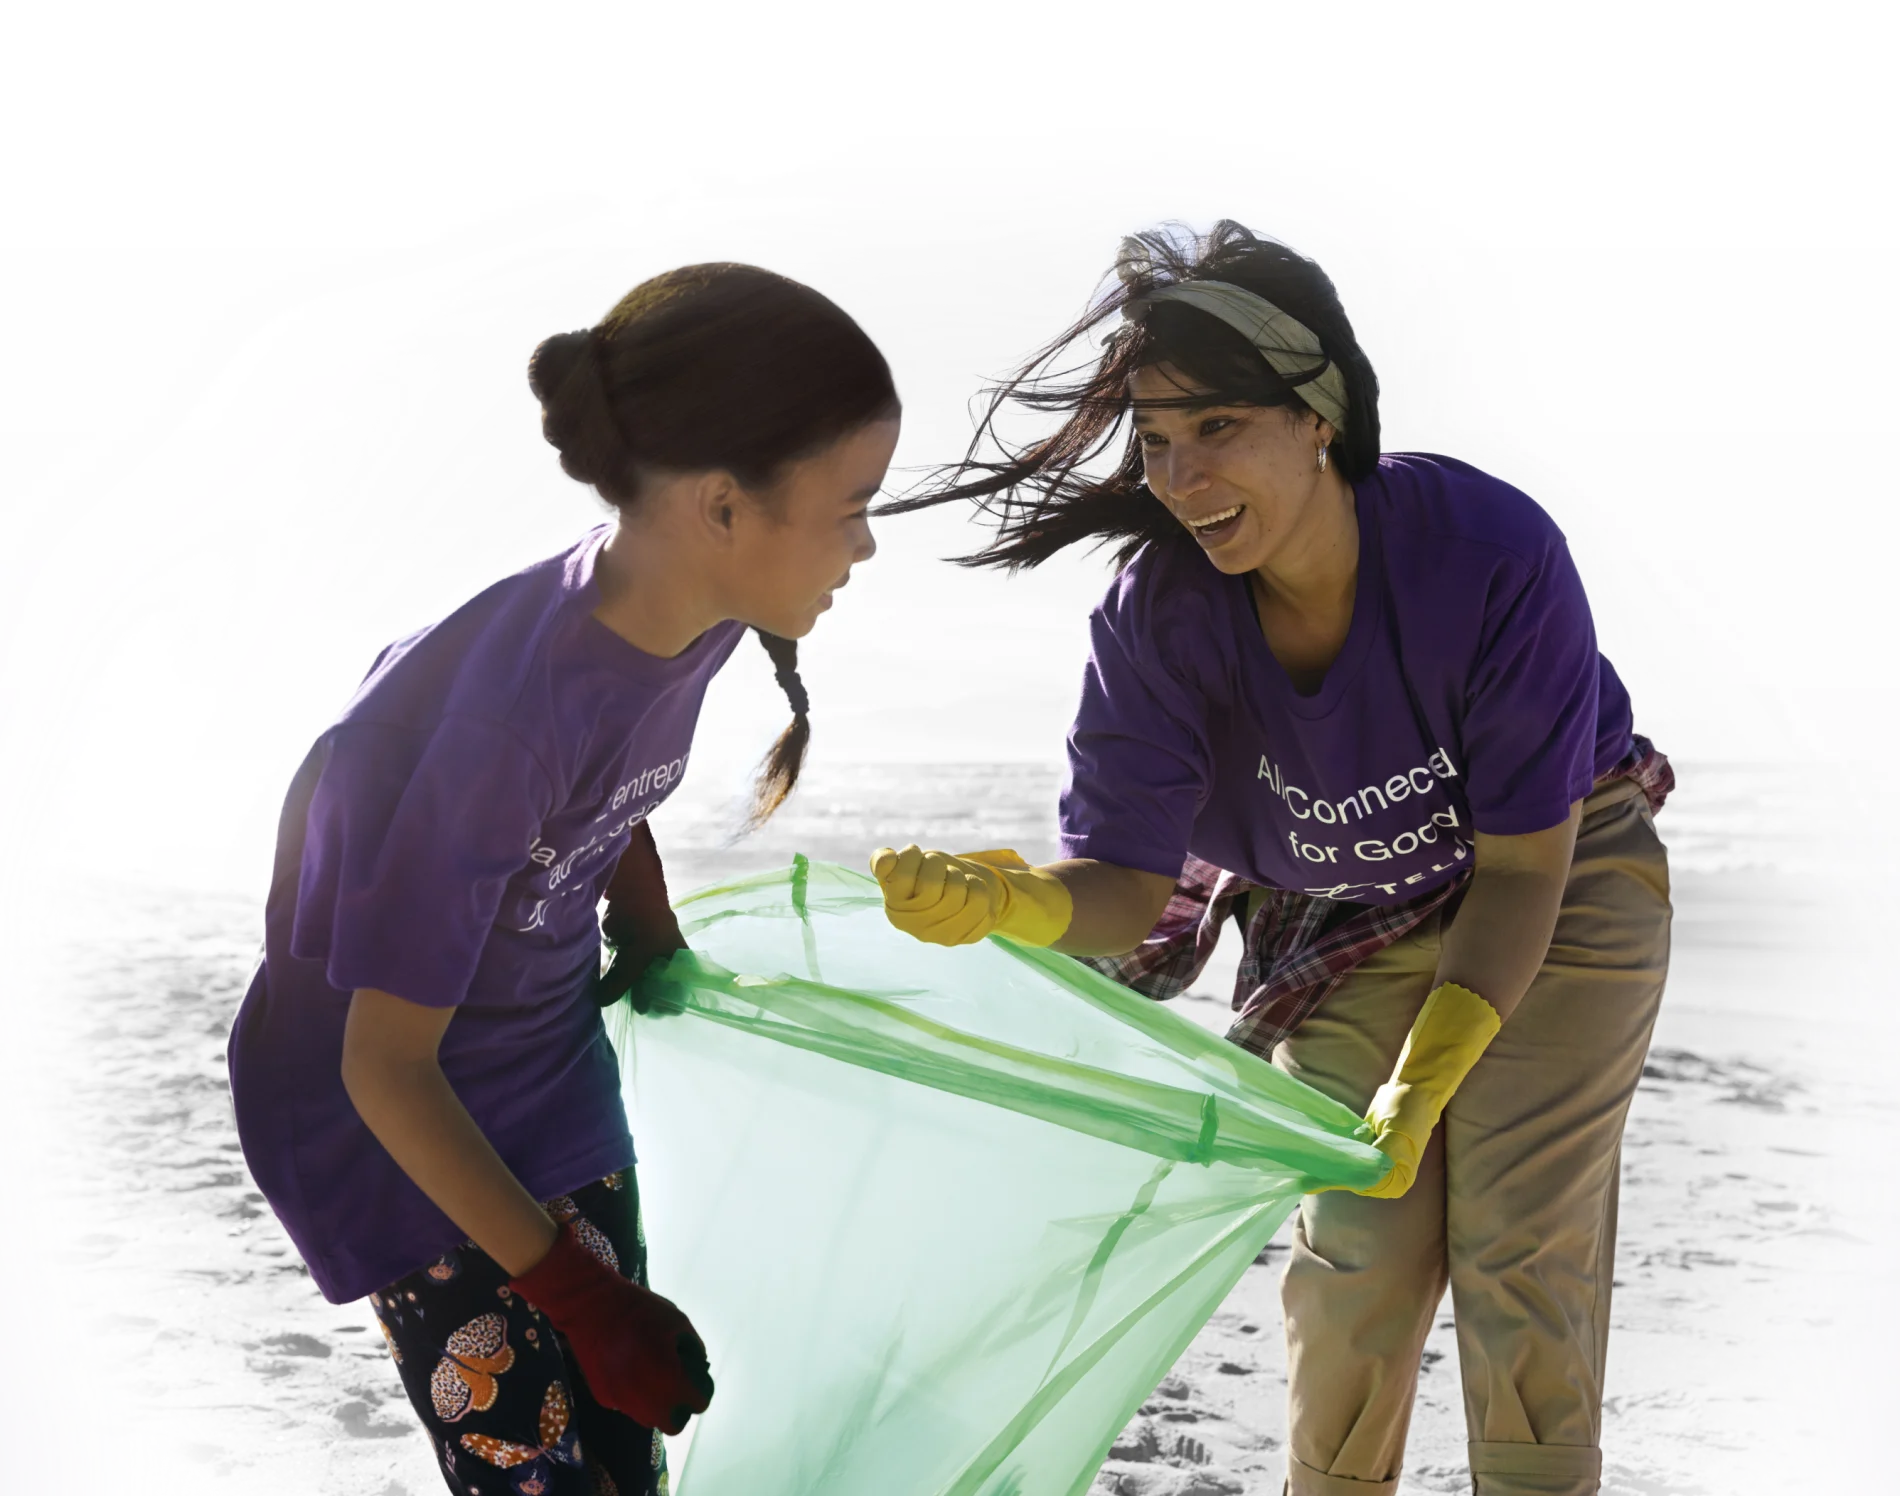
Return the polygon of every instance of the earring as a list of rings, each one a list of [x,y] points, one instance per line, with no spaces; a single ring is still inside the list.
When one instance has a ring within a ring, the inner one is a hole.
[[[1323,474],[1328,468],[1328,445],[1321,445],[1317,450],[1317,470]]]

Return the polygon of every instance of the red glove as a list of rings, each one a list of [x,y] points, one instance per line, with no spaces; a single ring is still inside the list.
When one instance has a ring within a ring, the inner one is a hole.
[[[706,1349],[687,1317],[671,1302],[620,1276],[588,1251],[569,1226],[564,1226],[548,1254],[531,1270],[510,1282],[510,1287],[542,1311],[565,1336],[596,1401],[666,1434],[678,1435],[692,1415],[707,1410],[714,1390]]]

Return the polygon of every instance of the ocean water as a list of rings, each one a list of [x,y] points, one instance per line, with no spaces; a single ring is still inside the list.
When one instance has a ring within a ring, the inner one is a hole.
[[[1857,923],[1871,931],[1885,916],[1869,893],[1877,859],[1861,855],[1855,844],[1867,841],[1882,807],[1852,771],[1828,772],[1829,794],[1814,795],[1814,770],[1745,764],[1677,764],[1678,786],[1657,824],[1669,850],[1679,944],[1788,948],[1828,941],[1834,916],[1851,907]],[[1043,763],[829,764],[820,761],[778,816],[750,836],[737,836],[744,806],[732,780],[709,786],[688,783],[654,820],[674,892],[788,861],[794,852],[863,868],[871,848],[913,840],[953,850],[1011,846],[1033,862],[1056,856],[1056,805],[1062,771]]]
[[[654,830],[675,892],[788,861],[794,853],[862,868],[876,846],[914,841],[961,850],[1011,846],[1034,862],[1056,856],[1056,804],[1061,774],[1055,766],[1036,763],[836,764],[816,761],[792,798],[758,831],[741,837],[743,782],[723,781],[701,787],[689,781],[654,819]]]
[[[1059,766],[1029,762],[926,764],[843,764],[815,762],[793,796],[759,832],[739,835],[743,803],[687,781],[654,819],[654,831],[674,894],[788,862],[794,853],[862,868],[874,848],[914,842],[960,853],[1006,846],[1037,862],[1056,856],[1056,796],[1061,783]],[[1797,770],[1776,766],[1677,762],[1675,791],[1656,823],[1669,849],[1679,943],[1790,944],[1817,905],[1804,889],[1819,852]]]

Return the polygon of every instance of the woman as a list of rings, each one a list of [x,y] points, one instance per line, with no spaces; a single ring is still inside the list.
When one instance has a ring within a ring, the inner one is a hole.
[[[1197,244],[1148,235],[1124,245],[1118,290],[996,394],[984,430],[1007,399],[1067,415],[1059,430],[1025,449],[969,456],[948,485],[894,508],[972,498],[1001,520],[981,564],[1032,567],[1076,541],[1117,544],[1122,568],[1092,619],[1092,644],[1060,807],[1062,862],[1031,869],[1012,853],[878,852],[873,859],[893,922],[926,940],[954,944],[998,933],[1090,958],[1158,997],[1186,988],[1230,915],[1246,933],[1231,1039],[1357,1110],[1393,1164],[1375,1188],[1305,1198],[1284,1288],[1291,1379],[1290,1492],[1368,1496],[1396,1491],[1422,1345],[1448,1281],[1455,1301],[1474,1484],[1486,1495],[1595,1492],[1621,1135],[1663,989],[1670,918],[1665,857],[1650,820],[1670,782],[1666,762],[1633,733],[1629,697],[1596,647],[1589,609],[1561,533],[1528,496],[1448,457],[1380,453],[1376,379],[1328,279],[1314,263],[1228,222]],[[1092,369],[1065,385],[1046,372],[1064,347],[1113,315],[1125,319]],[[1112,473],[1089,467],[1127,423],[1127,446]]]
[[[369,1295],[451,1492],[664,1493],[663,1431],[676,1433],[713,1392],[704,1346],[681,1311],[647,1290],[631,1142],[599,1004],[627,991],[647,962],[682,946],[647,819],[683,777],[704,689],[751,626],[772,656],[795,716],[763,769],[755,814],[768,815],[794,783],[810,728],[794,649],[856,565],[875,553],[866,517],[898,438],[899,406],[886,361],[849,316],[809,288],[747,265],[697,265],[636,286],[595,329],[550,337],[534,354],[528,378],[565,471],[599,490],[615,517],[563,552],[491,586],[439,623],[389,647],[298,772],[285,806],[266,921],[266,950],[229,1041],[233,1093],[247,1163],[330,1301]],[[615,961],[603,979],[597,907],[604,889]]]

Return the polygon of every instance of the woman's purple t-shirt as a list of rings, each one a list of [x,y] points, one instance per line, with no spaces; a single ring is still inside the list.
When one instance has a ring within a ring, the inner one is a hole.
[[[438,1051],[444,1075],[506,1164],[537,1199],[555,1196],[634,1161],[613,1055],[588,986],[599,960],[598,898],[633,830],[681,781],[705,688],[744,632],[737,623],[715,626],[673,660],[646,655],[595,620],[594,560],[608,532],[602,527],[571,549],[492,586],[442,622],[386,648],[338,721],[316,742],[294,780],[283,813],[266,920],[265,954],[235,1022],[228,1050],[239,1131],[251,1171],[330,1301],[351,1300],[425,1264],[464,1237],[406,1176],[362,1122],[341,1083],[342,1034],[352,990],[373,987],[425,1006],[456,1008]]]
[[[1361,550],[1353,614],[1346,642],[1315,695],[1300,696],[1262,636],[1247,577],[1222,575],[1189,538],[1147,545],[1118,576],[1092,617],[1092,649],[1069,747],[1060,814],[1063,853],[1176,877],[1188,853],[1263,885],[1370,904],[1402,902],[1443,884],[1471,865],[1473,830],[1507,836],[1550,828],[1632,749],[1629,697],[1597,646],[1587,599],[1560,530],[1527,495],[1464,464],[1428,454],[1394,454],[1354,488]]]

